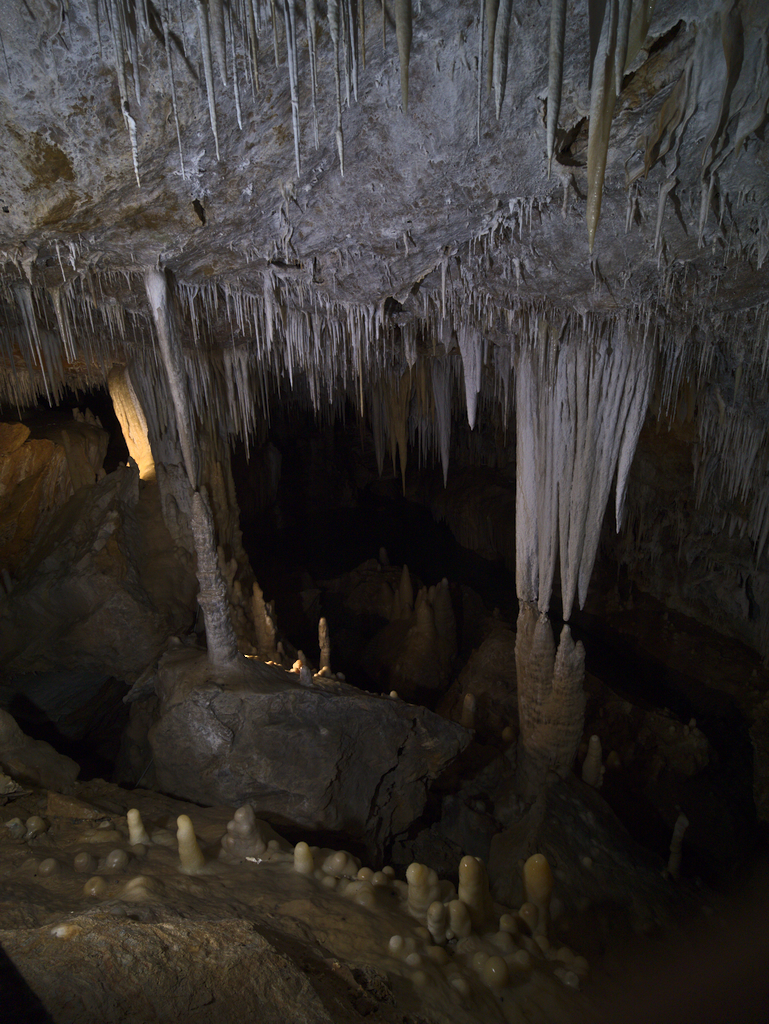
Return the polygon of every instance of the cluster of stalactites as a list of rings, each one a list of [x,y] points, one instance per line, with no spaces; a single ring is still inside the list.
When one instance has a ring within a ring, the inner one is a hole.
[[[616,522],[621,523],[628,474],[646,412],[655,363],[655,349],[647,333],[648,325],[621,318],[590,321],[584,330],[562,334],[547,320],[541,319],[536,343],[525,343],[519,348],[516,372],[516,588],[520,601],[537,604],[543,614],[549,609],[556,564],[559,557],[564,620],[569,620],[576,595],[584,605],[611,486],[616,474]]]
[[[592,252],[600,213],[611,126],[616,100],[621,93],[625,69],[631,63],[646,39],[655,0],[589,0],[589,25],[591,64],[591,94],[587,162],[587,208],[586,213],[589,247]],[[551,12],[547,117],[547,153],[549,174],[554,154],[562,91],[567,8],[567,0],[551,0]]]
[[[260,88],[260,40],[271,35],[275,66],[285,63],[289,85],[296,173],[301,174],[300,89],[300,58],[305,38],[308,52],[314,147],[320,145],[317,106],[318,83],[316,47],[322,20],[332,41],[336,102],[335,136],[342,175],[344,171],[342,108],[358,98],[359,69],[366,61],[366,12],[363,0],[327,0],[324,19],[316,0],[307,0],[301,5],[295,0],[242,0],[228,4],[221,0],[160,0],[154,8],[143,0],[90,0],[88,14],[101,58],[110,61],[116,74],[122,116],[129,137],[137,186],[141,187],[137,111],[142,105],[141,63],[158,63],[157,57],[146,54],[149,47],[162,46],[162,64],[167,75],[179,152],[181,175],[185,177],[184,148],[177,92],[177,78],[200,62],[216,159],[220,160],[220,126],[222,106],[233,107],[241,131],[246,121],[245,101],[249,93],[254,103]],[[412,0],[394,0],[394,16],[400,69],[403,111],[408,109],[408,87],[412,32]],[[386,38],[387,10],[381,3],[383,45]],[[300,32],[300,15],[304,7],[304,30]]]

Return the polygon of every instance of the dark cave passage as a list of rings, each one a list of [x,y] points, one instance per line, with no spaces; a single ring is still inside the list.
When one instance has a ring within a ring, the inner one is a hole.
[[[383,546],[392,565],[407,564],[412,575],[428,586],[445,577],[450,581],[458,626],[460,651],[453,678],[472,652],[474,635],[462,631],[462,599],[472,592],[514,628],[518,608],[514,576],[500,559],[490,561],[461,546],[445,523],[436,522],[428,508],[402,495],[399,473],[377,476],[372,445],[355,425],[341,423],[317,429],[309,418],[293,426],[285,422],[269,438],[281,455],[281,475],[274,502],[260,511],[241,515],[244,545],[266,598],[275,600],[279,625],[289,639],[315,660],[318,652],[317,619],[327,616],[334,645],[332,663],[352,684],[375,690],[364,661],[367,641],[386,620],[363,622],[349,615],[324,584],[375,558]],[[690,828],[685,872],[718,888],[732,884],[735,875],[744,876],[766,848],[766,838],[757,822],[753,793],[753,760],[748,724],[732,697],[708,684],[702,665],[694,661],[688,673],[666,663],[663,655],[596,613],[603,597],[593,595],[585,611],[574,611],[570,624],[574,637],[585,644],[587,672],[599,686],[589,689],[588,727],[603,734],[605,756],[611,748],[602,718],[605,692],[677,724],[695,720],[711,744],[712,756],[707,768],[683,782],[665,774],[654,785],[631,771],[607,772],[602,794],[636,841],[667,859],[673,809],[687,806],[695,823]],[[668,615],[663,606],[626,585],[645,631]],[[248,467],[241,452],[234,459],[235,480],[245,508],[250,507]],[[681,636],[717,638],[715,633],[679,615]],[[733,658],[756,664],[756,655],[736,642],[723,640]],[[594,574],[600,586],[618,574],[605,560]],[[417,492],[420,470],[412,466],[407,473],[407,494]],[[555,597],[552,618],[556,633],[560,630]],[[420,825],[433,823],[429,814]]]
[[[326,615],[331,629],[334,668],[363,689],[377,689],[364,661],[368,642],[387,621],[352,616],[328,586],[330,582],[386,551],[392,566],[407,564],[414,580],[429,586],[447,577],[457,620],[459,648],[451,679],[455,679],[478,641],[471,622],[464,622],[463,610],[481,607],[514,627],[517,613],[514,576],[501,559],[489,560],[461,545],[445,522],[436,522],[429,508],[412,499],[439,470],[408,465],[406,497],[388,461],[380,479],[370,437],[350,418],[319,428],[310,414],[275,416],[268,440],[280,457],[280,473],[265,487],[264,446],[248,462],[242,444],[235,447],[232,462],[241,515],[244,548],[267,600],[275,600],[279,628],[286,639],[318,660],[318,617]],[[572,632],[585,645],[587,673],[598,684],[589,689],[587,727],[602,734],[605,755],[611,748],[602,717],[606,694],[670,717],[671,723],[697,721],[713,749],[709,765],[691,779],[675,782],[663,774],[655,785],[629,771],[607,772],[601,793],[636,840],[665,858],[669,842],[671,807],[686,806],[693,821],[687,844],[686,873],[717,887],[726,884],[736,869],[742,875],[765,846],[754,805],[752,749],[747,722],[730,695],[708,684],[703,664],[695,660],[685,672],[640,638],[642,633],[659,628],[669,613],[625,581],[628,602],[637,605],[633,627],[622,627],[600,611],[608,580],[617,579],[616,567],[605,562],[598,565],[588,609],[572,614]],[[0,701],[32,738],[43,739],[80,764],[81,778],[112,777],[128,715],[122,680],[82,672],[5,678],[0,685]],[[70,418],[72,406],[93,411],[110,435],[104,466],[108,472],[128,457],[107,391],[67,396],[70,401],[55,409],[40,407],[24,417],[37,435]],[[735,661],[751,666],[757,657],[736,642],[715,639],[712,632],[679,615],[677,625],[687,642],[722,643]],[[442,810],[440,798],[431,800],[419,827],[430,826]],[[500,473],[500,484],[511,487],[509,474]],[[467,447],[460,424],[454,432]]]

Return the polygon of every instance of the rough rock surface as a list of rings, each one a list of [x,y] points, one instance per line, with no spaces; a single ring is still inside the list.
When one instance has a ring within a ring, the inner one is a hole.
[[[692,891],[676,888],[663,876],[664,862],[635,843],[597,792],[572,776],[562,780],[553,776],[526,814],[494,837],[491,843],[489,870],[493,894],[500,902],[511,904],[525,896],[519,867],[534,852],[544,853],[559,880],[558,893],[567,914],[594,906],[610,908],[618,921],[621,916],[633,931],[640,933],[669,922],[672,910],[694,905]],[[627,885],[628,877],[633,879],[632,887]]]
[[[33,437],[29,427],[21,423],[0,423],[0,567],[15,575],[34,544],[44,533],[56,511],[82,486],[92,485],[100,474],[109,436],[94,422],[72,421],[66,424],[37,426]]]
[[[79,766],[71,759],[58,753],[50,744],[27,736],[19,727],[11,715],[0,708],[0,765],[12,778],[24,783],[30,782],[43,787],[57,787],[61,790],[72,786],[79,773]]]
[[[463,750],[471,735],[455,723],[446,722],[424,708],[365,693],[350,686],[317,677],[314,686],[299,686],[299,676],[256,661],[244,662],[231,673],[212,669],[198,652],[178,651],[164,655],[158,670],[158,693],[161,699],[160,718],[150,731],[157,781],[163,791],[201,803],[252,804],[257,814],[277,825],[340,832],[377,850],[389,837],[404,832],[425,806],[427,784]]]
[[[363,1019],[401,1024],[405,1018],[387,1001],[393,999],[384,981],[380,981],[385,997],[381,1006],[351,974],[317,956],[302,955],[295,947],[257,929],[250,922],[227,920],[145,922],[140,920],[122,920],[118,926],[109,916],[80,915],[63,926],[65,933],[60,937],[49,927],[1,931],[0,938],[9,956],[20,965],[22,975],[58,1024],[146,1024],[150,1020],[159,1024],[229,1024],[254,1019],[263,1024],[310,1021],[314,1024],[335,1024]],[[115,966],[107,975],[104,969],[105,959]]]
[[[528,943],[532,970],[520,969],[500,1001],[470,964],[482,938],[478,933],[437,953],[419,919],[406,912],[408,885],[400,878],[379,877],[380,886],[352,877],[360,863],[342,851],[318,850],[315,876],[295,870],[290,845],[236,862],[218,857],[237,818],[229,808],[200,808],[139,789],[128,792],[98,780],[79,785],[73,798],[33,790],[15,796],[0,818],[0,919],[2,1012],[15,1024],[46,1020],[61,1024],[210,1024],[237,1024],[252,1020],[274,1024],[487,1024],[509,1024],[520,1010],[531,1024],[576,1024],[586,1003],[582,995],[558,977],[559,960],[551,961],[526,936],[506,939],[509,954]],[[205,861],[201,873],[182,872],[175,833],[178,814],[190,815]],[[128,808],[138,809],[150,840],[138,847],[129,844]],[[42,815],[45,829],[28,835],[17,826],[32,814]],[[416,960],[390,946],[394,934],[419,951]],[[463,977],[461,998],[450,977]]]
[[[517,726],[518,715],[515,664],[515,634],[505,623],[491,620],[492,624],[488,634],[478,648],[474,649],[455,682],[437,708],[440,714],[474,728],[477,736],[500,738],[504,729]]]
[[[134,470],[118,469],[92,488],[83,488],[59,512],[26,564],[25,576],[0,603],[0,645],[8,672],[54,671],[70,669],[126,679],[142,671],[154,657],[168,634],[169,626],[144,589],[136,556],[138,478]]]

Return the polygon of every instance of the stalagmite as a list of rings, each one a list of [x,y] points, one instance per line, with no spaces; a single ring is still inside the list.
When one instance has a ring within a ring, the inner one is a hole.
[[[450,937],[459,939],[468,937],[471,933],[473,927],[469,909],[467,904],[461,899],[457,899],[449,902],[448,906],[449,920],[449,927]]]
[[[252,608],[257,650],[259,656],[265,660],[274,660],[276,656],[275,632],[274,626],[266,608],[262,591],[256,580],[253,585]]]
[[[217,666],[225,666],[234,662],[238,656],[237,644],[230,618],[226,588],[219,567],[216,550],[213,516],[205,492],[195,491],[192,496],[191,526],[197,555],[196,573],[199,583],[198,601],[203,612],[206,630],[208,661]]]
[[[133,386],[128,367],[116,366],[110,370],[107,380],[107,384],[114,410],[119,422],[130,457],[137,465],[141,479],[154,479],[156,474],[154,459],[150,445],[146,418]]]
[[[205,865],[205,858],[199,846],[194,830],[193,824],[189,816],[182,814],[177,819],[177,837],[180,862],[180,872],[191,875],[200,873]]]
[[[597,735],[592,735],[589,740],[587,753],[582,768],[582,780],[594,788],[600,788],[605,770],[602,764],[602,749],[600,739]]]
[[[407,565],[403,564],[399,587],[399,604],[401,617],[405,618],[409,617],[414,607],[414,601],[413,588],[409,571]]]
[[[312,875],[315,869],[314,856],[312,851],[306,842],[303,841],[296,844],[294,851],[294,868],[298,873],[306,875]]]
[[[435,900],[428,908],[426,918],[426,925],[433,941],[438,946],[444,946],[447,941],[446,933],[448,925],[448,907],[440,900]]]
[[[535,934],[546,935],[550,912],[550,902],[554,886],[554,881],[550,865],[543,854],[535,854],[528,858],[524,865],[523,874],[524,885],[527,901],[531,903],[536,907],[538,912],[537,923],[534,929]]]
[[[319,639],[320,657],[319,668],[321,671],[326,670],[330,672],[331,668],[331,645],[327,621],[323,616],[319,621]]]
[[[678,816],[674,826],[670,847],[667,868],[668,873],[674,880],[679,878],[682,856],[682,846],[684,835],[689,825],[689,821],[682,811]]]
[[[409,86],[409,68],[412,37],[412,13],[411,0],[395,0],[395,12],[396,34],[399,56],[400,73],[402,104],[404,113],[408,112]]]
[[[412,863],[407,870],[406,877],[408,888],[407,907],[410,914],[422,922],[426,921],[429,909],[433,903],[439,899],[442,893],[440,881],[437,874],[434,870],[419,863]]]
[[[129,841],[132,846],[143,845],[149,845],[152,841],[147,833],[138,809],[132,808],[127,811],[127,821],[129,828]]]
[[[460,861],[458,873],[458,898],[467,906],[472,925],[475,930],[481,932],[487,931],[494,922],[494,909],[489,887],[488,876],[483,862],[478,858],[471,856],[466,856]]]
[[[586,699],[582,684],[584,679],[584,649],[581,643],[574,644],[568,626],[564,625],[556,652],[548,616],[538,613],[534,604],[522,602],[519,611],[515,649],[520,727],[517,787],[524,799],[534,799],[544,783],[549,770],[565,776],[571,769],[582,734]]]
[[[499,121],[506,86],[508,63],[509,39],[509,32],[512,9],[512,0],[500,0],[496,22],[494,39],[493,78],[496,108],[496,117]]]
[[[551,0],[551,10],[547,123],[547,141],[548,177],[550,175],[561,101],[567,0]]]

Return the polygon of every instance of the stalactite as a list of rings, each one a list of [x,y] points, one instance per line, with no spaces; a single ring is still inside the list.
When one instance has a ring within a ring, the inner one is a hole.
[[[396,34],[399,58],[402,105],[405,114],[408,110],[409,86],[409,67],[412,37],[412,13],[411,0],[395,0],[395,12]]]
[[[181,138],[176,90],[172,59],[167,12],[166,0],[161,3],[160,12],[164,43],[168,67],[175,126],[178,144],[181,173],[183,180],[186,176],[185,171],[183,150]]]
[[[297,176],[301,174],[300,161],[300,136],[297,68],[296,15],[295,0],[284,0],[284,10],[288,64],[292,114],[292,122],[295,160]]]
[[[317,74],[316,51],[316,40],[317,24],[315,0],[306,0],[306,24],[310,65],[311,89],[311,99],[313,118],[314,143],[316,150],[319,145],[319,137],[317,107]]]
[[[451,372],[449,358],[445,356],[441,358],[437,357],[432,360],[431,367],[432,382],[435,417],[443,476],[444,485],[446,487],[450,456],[451,414]]]
[[[551,11],[549,65],[547,122],[547,142],[548,176],[550,176],[560,109],[562,89],[565,33],[567,0],[551,0]]]
[[[213,66],[207,14],[205,5],[202,0],[195,0],[198,20],[201,44],[201,51],[204,67],[210,121],[215,144],[216,158],[220,160],[219,144],[214,89]]]
[[[134,170],[137,184],[140,188],[139,162],[138,157],[138,142],[135,121],[131,115],[129,106],[127,81],[125,73],[126,47],[125,27],[124,21],[118,8],[117,0],[108,0],[112,33],[113,46],[115,57],[115,67],[117,75],[121,110],[125,125],[129,133]]]
[[[241,110],[241,88],[238,82],[238,55],[234,46],[234,34],[232,31],[232,16],[227,8],[227,32],[229,36],[229,42],[232,53],[232,93],[234,96],[234,111],[238,120],[238,126],[243,132],[243,113]]]
[[[354,100],[358,101],[358,47],[356,17],[356,9],[354,0],[342,0],[346,13],[345,23],[346,27],[345,35],[348,57],[345,65],[348,70],[348,81],[352,82]],[[348,85],[348,106],[349,104],[349,83]]]
[[[560,551],[561,584],[564,619],[568,621],[576,594],[584,605],[611,483],[618,468],[617,512],[621,516],[628,469],[645,413],[654,362],[652,346],[621,322],[603,330],[591,324],[584,334],[578,331],[560,341],[559,332],[542,321],[537,345],[524,344],[516,369],[517,460],[516,469],[516,581],[519,600],[538,603],[542,613],[548,610],[556,560]]]
[[[337,123],[336,128],[336,140],[340,163],[341,176],[344,177],[344,147],[342,129],[341,108],[341,87],[339,63],[340,19],[339,0],[328,0],[327,7],[327,13],[329,28],[333,46],[333,56],[336,94]]]
[[[273,39],[275,67],[279,67],[278,39],[276,6],[276,0],[270,0],[270,9]]]
[[[91,20],[94,26],[96,36],[98,44],[99,59],[101,60],[103,56],[100,27],[100,20],[98,0],[88,0],[89,14]]]
[[[491,92],[493,80],[495,33],[497,17],[499,5],[499,0],[484,0],[485,8],[486,35],[487,41],[487,92]]]
[[[222,85],[226,89],[228,83],[227,78],[226,39],[223,0],[209,0],[208,7],[212,48],[219,68]]]
[[[614,58],[615,72],[615,93],[618,98],[621,93],[627,58],[633,0],[619,0],[618,15],[618,22],[615,54]]]
[[[586,215],[588,230],[589,249],[592,254],[597,225],[600,214],[611,124],[616,98],[614,84],[614,62],[617,29],[616,0],[608,0],[604,14],[601,31],[592,69],[592,82],[587,161],[588,190]]]
[[[477,61],[476,114],[476,140],[478,145],[480,145],[481,137],[481,116],[482,94],[483,68],[484,30],[484,4],[485,0],[480,0]]]
[[[259,92],[259,73],[258,54],[259,48],[254,5],[258,0],[244,0],[246,13],[247,31],[252,72],[252,87],[254,92]],[[308,0],[308,12],[310,4],[315,0]]]
[[[458,341],[463,363],[467,414],[470,430],[474,428],[476,419],[477,401],[481,386],[482,356],[482,335],[469,324],[461,323],[458,334]]]
[[[181,351],[174,334],[170,315],[168,289],[166,277],[163,271],[156,269],[148,271],[145,277],[146,292],[156,329],[160,350],[168,381],[170,393],[176,416],[181,451],[191,489],[196,490],[198,483],[198,461],[196,455],[186,375]]]
[[[500,0],[495,27],[494,42],[493,71],[493,80],[495,95],[496,117],[499,121],[506,86],[508,63],[509,39],[509,32],[512,9],[512,0]]]

